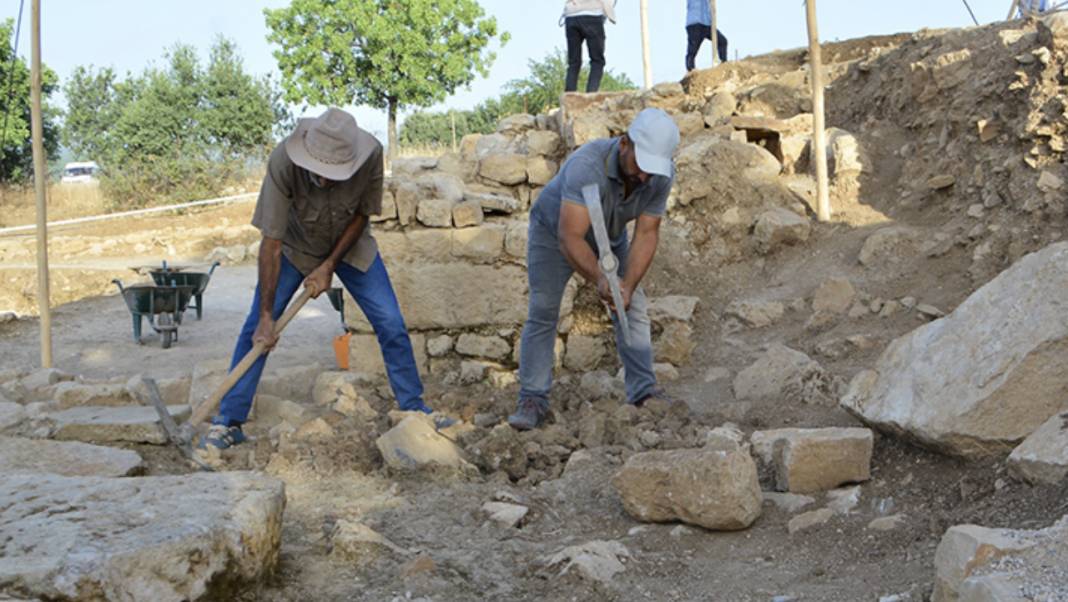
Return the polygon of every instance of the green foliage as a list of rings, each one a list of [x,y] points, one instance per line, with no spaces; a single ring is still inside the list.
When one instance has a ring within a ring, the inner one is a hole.
[[[567,60],[565,51],[558,48],[539,61],[532,59],[528,61],[529,74],[525,77],[509,81],[505,86],[506,93],[501,98],[502,109],[505,115],[524,112],[537,114],[556,106],[564,91],[567,68]],[[618,91],[634,89],[638,87],[624,74],[617,74],[606,68],[601,81],[600,91]],[[588,74],[588,64],[584,64],[579,76],[578,90],[584,90]]]
[[[398,109],[408,106],[427,106],[443,100],[479,75],[485,76],[496,55],[487,48],[498,34],[496,19],[484,17],[484,9],[474,0],[293,0],[289,7],[264,11],[269,32],[267,40],[279,46],[274,54],[282,74],[282,84],[289,102],[342,106],[358,104],[390,110],[390,142],[396,140],[395,117]],[[508,37],[505,32],[500,38],[503,45]],[[395,152],[395,144],[390,144],[390,152]]]
[[[539,61],[533,60],[528,61],[529,74],[525,77],[509,81],[505,87],[505,93],[498,99],[490,99],[470,110],[433,112],[417,111],[406,118],[400,134],[400,142],[405,145],[444,148],[451,146],[452,134],[451,120],[455,118],[457,141],[465,135],[473,133],[492,133],[502,117],[518,113],[537,113],[544,112],[557,105],[564,90],[567,69],[566,54],[558,48]],[[607,69],[602,79],[601,91],[631,90],[638,87],[624,74],[617,74]],[[579,89],[585,89],[585,82],[588,76],[588,66],[584,66],[580,73]]]
[[[0,182],[23,182],[32,178],[33,170],[31,128],[30,87],[31,72],[24,59],[20,57],[12,63],[13,48],[10,43],[13,38],[14,20],[8,19],[0,23],[0,36],[4,40],[0,47],[0,126],[2,128],[6,112],[7,127],[0,135]],[[59,133],[56,123],[58,110],[47,101],[58,88],[58,78],[54,71],[42,64],[42,113],[43,143],[46,157],[54,155],[58,149]],[[9,76],[12,95],[8,96]]]
[[[137,207],[154,201],[175,202],[214,195],[230,184],[247,176],[249,164],[263,159],[269,151],[276,122],[290,120],[279,93],[268,78],[256,78],[245,72],[243,61],[232,41],[219,37],[211,48],[207,65],[203,67],[194,48],[178,44],[164,54],[163,67],[154,67],[120,81],[110,68],[77,67],[64,89],[69,104],[63,141],[79,158],[96,160],[102,167],[102,188],[115,208]]]

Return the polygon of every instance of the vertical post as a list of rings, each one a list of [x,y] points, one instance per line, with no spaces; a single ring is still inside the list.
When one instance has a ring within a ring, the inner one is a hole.
[[[44,369],[52,367],[52,347],[49,279],[47,249],[47,233],[46,196],[47,170],[43,144],[43,131],[41,102],[42,84],[40,26],[40,0],[32,0],[31,112],[32,148],[36,202],[38,297],[40,320],[41,365]]]
[[[821,51],[818,34],[816,11],[816,0],[806,0],[806,14],[809,42],[811,79],[813,102],[813,153],[816,165],[817,189],[817,219],[822,222],[829,221],[831,216],[827,167],[825,130],[824,97]]]
[[[1006,20],[1012,20],[1015,16],[1017,9],[1019,5],[1019,0],[1013,0],[1010,9],[1009,13]]]
[[[640,0],[640,16],[643,64],[643,70],[644,88],[648,89],[652,87],[652,78],[648,24],[648,0]]]
[[[717,21],[716,4],[715,0],[709,0],[710,7],[711,25],[712,64],[713,68],[717,64],[718,56],[718,38]]]

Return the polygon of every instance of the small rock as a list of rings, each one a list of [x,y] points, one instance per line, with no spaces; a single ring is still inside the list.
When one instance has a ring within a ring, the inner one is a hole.
[[[753,231],[758,250],[764,254],[772,253],[781,246],[792,245],[807,241],[811,231],[811,224],[808,220],[787,209],[777,208],[761,214],[756,220]]]
[[[869,429],[857,428],[823,428],[819,429],[782,429],[754,432],[751,441],[754,451],[765,464],[774,466],[777,489],[794,493],[807,493],[829,490],[842,484],[866,481],[870,478],[870,468],[873,445],[873,434]]]
[[[430,357],[442,357],[448,354],[453,348],[454,340],[451,336],[445,335],[441,335],[436,337],[432,338],[427,341],[427,352]]]
[[[923,316],[933,319],[944,317],[946,313],[931,305],[921,303],[916,306],[916,311]]]
[[[478,357],[499,360],[507,358],[511,352],[511,348],[508,342],[496,336],[481,336],[464,332],[459,338],[456,344],[456,351],[462,355],[473,357]]]
[[[1068,411],[1053,416],[1024,440],[1021,444],[1014,449],[1008,459],[1009,468],[1016,475],[1031,483],[1039,483],[1058,484],[1068,478]]]
[[[466,385],[473,384],[481,382],[485,380],[489,367],[486,363],[483,362],[466,360],[461,362],[461,369],[459,383]]]
[[[459,228],[477,226],[481,225],[484,220],[484,216],[481,204],[476,201],[466,201],[456,204],[452,209],[452,216],[455,227]]]
[[[939,190],[951,187],[955,184],[955,177],[952,175],[944,174],[931,178],[927,183],[927,187],[932,190]]]
[[[332,426],[324,418],[316,418],[303,423],[292,436],[293,440],[312,442],[318,442],[327,441],[335,437],[336,433]]]
[[[838,515],[848,515],[859,504],[862,492],[860,486],[855,486],[836,489],[827,492],[828,508]]]
[[[761,301],[752,300],[748,301],[734,301],[726,308],[726,315],[737,318],[747,325],[753,328],[762,328],[771,325],[779,320],[785,314],[785,308],[782,303],[770,301]]]
[[[826,311],[834,313],[843,313],[850,307],[856,295],[856,291],[848,279],[839,277],[824,281],[815,291],[812,309],[816,312]]]
[[[905,519],[904,515],[898,514],[889,516],[876,518],[869,523],[867,528],[871,530],[882,531],[890,531],[898,528],[903,523]]]
[[[802,531],[808,530],[827,523],[833,516],[833,512],[830,509],[825,508],[808,512],[793,517],[788,523],[788,533],[793,534]]]
[[[624,571],[625,567],[622,561],[630,558],[630,553],[624,545],[617,541],[592,541],[584,544],[568,547],[550,557],[547,561],[547,566],[552,567],[565,563],[559,574],[564,574],[574,571],[584,578],[605,583],[612,583],[615,575]]]
[[[790,513],[795,513],[814,503],[815,499],[809,496],[797,494],[774,492],[768,492],[766,491],[762,493],[764,502],[770,502],[780,509]]]
[[[507,528],[513,528],[518,526],[523,519],[529,512],[529,508],[518,504],[499,502],[487,502],[482,506],[482,510],[488,515],[491,520]]]
[[[693,316],[700,298],[692,296],[675,295],[649,299],[648,316],[655,323],[660,323],[670,320],[689,322]]]
[[[365,565],[372,561],[384,551],[388,550],[402,556],[408,556],[410,552],[394,543],[372,529],[361,523],[342,519],[337,522],[331,542],[332,546],[331,555],[361,565]]]

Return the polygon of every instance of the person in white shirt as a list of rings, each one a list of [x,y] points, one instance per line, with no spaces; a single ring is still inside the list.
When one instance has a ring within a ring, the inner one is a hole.
[[[585,40],[590,60],[590,70],[586,88],[587,93],[598,91],[605,67],[605,34],[604,25],[605,19],[615,23],[616,19],[614,10],[615,0],[566,0],[559,24],[564,25],[567,43],[568,67],[565,83],[565,92],[572,92],[577,90],[578,79],[582,64],[582,44]]]

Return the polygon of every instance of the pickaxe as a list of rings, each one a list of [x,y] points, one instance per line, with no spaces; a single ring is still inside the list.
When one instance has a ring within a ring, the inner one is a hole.
[[[221,400],[259,358],[268,351],[264,343],[256,343],[230,372],[227,377],[206,401],[194,408],[191,417],[179,427],[171,416],[164,403],[154,380],[147,377],[141,377],[145,386],[137,393],[148,397],[144,401],[156,408],[167,436],[186,457],[202,468],[208,470],[213,470],[198,458],[192,448],[192,444],[198,433],[198,426],[215,412]],[[277,337],[311,297],[311,291],[306,287],[276,322],[274,333]]]

